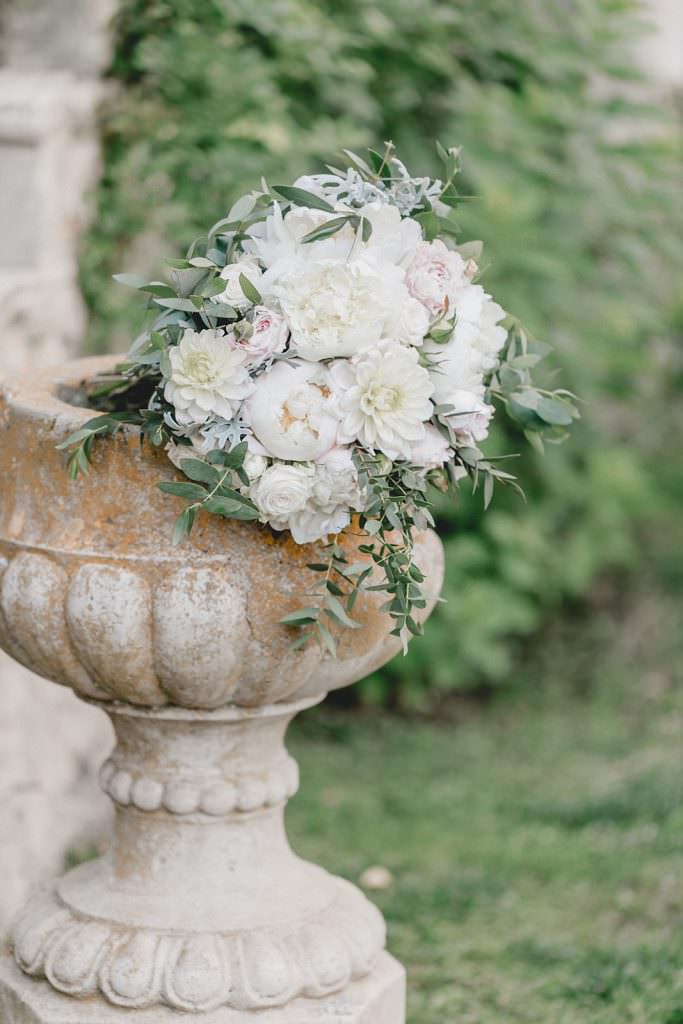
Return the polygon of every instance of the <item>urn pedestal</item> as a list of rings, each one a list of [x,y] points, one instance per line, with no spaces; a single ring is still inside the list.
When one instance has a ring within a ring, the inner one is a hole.
[[[88,478],[69,483],[57,445],[92,414],[77,406],[80,382],[111,361],[78,361],[42,378],[4,384],[0,397],[0,646],[25,665],[101,707],[113,721],[118,744],[101,769],[101,784],[117,810],[108,852],[35,893],[15,922],[11,954],[0,958],[0,1018],[4,1024],[113,1024],[125,1021],[170,1024],[183,1014],[208,1024],[307,1024],[320,1021],[350,1024],[400,1024],[404,1019],[404,975],[399,965],[384,951],[385,927],[379,911],[354,887],[293,854],[284,831],[284,805],[298,788],[298,769],[283,745],[287,724],[295,714],[319,702],[329,690],[352,683],[385,662],[397,650],[380,594],[363,594],[354,612],[364,628],[340,635],[336,660],[315,646],[291,650],[292,631],[278,621],[300,604],[313,583],[307,563],[321,560],[316,545],[301,547],[258,526],[205,517],[182,548],[169,543],[177,504],[154,487],[157,480],[176,475],[162,453],[143,445],[133,430],[101,443]],[[442,576],[441,543],[429,532],[417,537],[416,560],[427,574],[430,609],[436,599]],[[350,534],[343,539],[353,562],[363,539]]]

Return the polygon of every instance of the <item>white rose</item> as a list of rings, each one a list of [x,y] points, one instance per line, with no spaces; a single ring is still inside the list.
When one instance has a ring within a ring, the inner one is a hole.
[[[286,460],[303,461],[317,459],[331,449],[335,443],[338,421],[336,405],[330,386],[329,373],[325,366],[297,360],[289,362],[279,361],[258,378],[258,386],[244,407],[245,416],[256,438],[270,455]]]
[[[460,254],[447,248],[441,240],[419,243],[406,271],[405,284],[413,296],[425,305],[433,316],[454,310],[459,293],[470,284],[466,271],[466,264]]]
[[[442,466],[453,457],[453,451],[447,438],[435,427],[431,424],[426,424],[424,439],[411,445],[408,460],[412,464],[427,469],[432,469]]]
[[[231,348],[222,332],[217,330],[206,330],[199,332],[186,329],[179,344],[168,349],[170,374],[165,381],[164,396],[175,408],[175,417],[178,423],[186,425],[203,423],[213,415],[229,420],[234,417],[242,400],[253,391],[254,386],[246,368],[244,354]]]
[[[357,440],[368,449],[381,451],[390,458],[407,458],[412,444],[423,439],[425,434],[425,422],[433,414],[433,406],[430,400],[433,388],[429,373],[419,365],[417,349],[396,345],[384,344],[373,349],[367,349],[352,359],[336,361],[331,370],[331,376],[338,399],[341,422],[338,437],[340,443],[349,443]]]
[[[291,517],[303,510],[309,498],[314,471],[312,466],[305,464],[288,464],[278,463],[265,470],[250,488],[249,495],[259,510],[261,521],[270,523],[273,528],[280,530],[289,528]]]
[[[247,256],[234,263],[230,263],[221,271],[220,276],[225,282],[225,287],[222,292],[212,297],[215,301],[219,301],[232,306],[237,310],[244,310],[253,304],[245,295],[239,278],[243,276],[251,282],[258,291],[263,272],[254,258]]]
[[[276,353],[282,352],[286,345],[289,333],[288,325],[282,315],[263,306],[255,306],[251,332],[238,337],[233,334],[230,339],[230,343],[244,352],[249,363],[258,364],[266,361]]]
[[[331,260],[293,264],[272,289],[272,293],[278,298],[291,330],[293,346],[300,357],[313,361],[352,355],[362,349],[378,343],[395,309],[404,302],[406,292],[402,281],[403,273],[399,268],[388,265],[380,267],[361,259],[347,262]]]

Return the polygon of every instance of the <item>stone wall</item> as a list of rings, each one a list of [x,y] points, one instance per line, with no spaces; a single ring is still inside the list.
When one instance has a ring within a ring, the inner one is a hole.
[[[679,0],[647,0],[644,6],[646,17],[654,31],[644,36],[640,46],[640,56],[641,64],[647,74],[663,85],[683,89],[683,3]]]
[[[78,285],[78,242],[88,214],[87,192],[98,176],[97,110],[105,92],[100,76],[108,58],[109,44],[105,25],[112,12],[111,0],[15,0],[4,5],[0,17],[0,302],[3,309],[3,335],[0,344],[0,376],[60,362],[80,349],[87,321]],[[61,870],[66,851],[92,845],[105,825],[110,810],[95,781],[95,768],[106,756],[114,742],[106,716],[76,700],[71,693],[36,678],[0,653],[0,933],[4,931],[33,883]]]

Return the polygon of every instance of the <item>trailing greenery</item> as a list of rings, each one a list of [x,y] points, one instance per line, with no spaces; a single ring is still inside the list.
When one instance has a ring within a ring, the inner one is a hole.
[[[372,0],[264,0],[259,4],[208,0],[124,0],[117,22],[117,46],[111,74],[120,87],[104,123],[105,170],[96,198],[97,214],[85,248],[81,273],[93,320],[93,347],[126,348],[143,318],[126,293],[108,280],[125,265],[148,275],[168,245],[183,251],[217,209],[225,209],[262,172],[272,180],[290,180],[345,145],[356,148],[391,138],[419,171],[431,138],[459,141],[466,155],[461,191],[477,198],[457,209],[464,237],[482,237],[491,262],[485,280],[499,299],[559,350],[571,388],[586,400],[583,424],[570,443],[547,459],[534,452],[520,470],[530,501],[522,516],[515,496],[498,495],[486,519],[477,500],[464,499],[455,515],[444,502],[437,521],[447,540],[446,601],[434,615],[422,647],[395,662],[377,685],[400,682],[405,698],[420,697],[426,684],[437,689],[506,681],[520,639],[534,633],[552,608],[583,599],[602,570],[614,567],[637,568],[640,555],[633,523],[666,514],[673,488],[669,473],[666,502],[659,482],[667,431],[664,413],[677,389],[669,313],[679,253],[680,215],[675,203],[666,125],[654,126],[660,114],[632,97],[628,39],[640,30],[637,4],[631,0],[572,0],[568,3],[495,0]],[[486,452],[497,457],[519,449],[514,431],[489,437]]]

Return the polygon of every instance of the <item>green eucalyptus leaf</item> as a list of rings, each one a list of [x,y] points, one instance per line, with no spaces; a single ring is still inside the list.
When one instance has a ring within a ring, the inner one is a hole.
[[[255,305],[260,305],[262,302],[262,298],[260,292],[249,278],[244,274],[240,274],[239,281],[240,287],[245,297]]]
[[[333,206],[325,200],[315,194],[294,186],[289,186],[281,185],[279,186],[273,186],[273,190],[287,200],[295,205],[323,210],[329,212],[335,212]]]
[[[183,473],[193,481],[205,483],[211,486],[217,485],[221,476],[218,470],[213,466],[202,460],[194,458],[186,458],[180,460],[180,468]]]
[[[553,425],[566,426],[570,425],[575,417],[572,407],[566,402],[559,399],[542,396],[537,404],[536,413],[546,422]]]
[[[143,288],[146,283],[145,278],[137,274],[131,273],[122,273],[113,275],[113,279],[118,283],[131,288],[139,290]]]
[[[207,496],[207,490],[196,483],[168,481],[162,481],[157,484],[158,489],[165,493],[195,501],[202,502]]]

